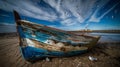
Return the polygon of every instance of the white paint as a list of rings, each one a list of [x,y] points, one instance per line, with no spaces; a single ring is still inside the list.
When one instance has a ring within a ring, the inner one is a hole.
[[[32,37],[36,37],[36,35],[32,35]]]
[[[64,44],[60,42],[55,45],[59,47],[65,46],[64,45]]]
[[[61,47],[65,45],[61,42],[56,43],[52,40],[46,40],[45,43],[47,44],[54,45],[58,47]]]
[[[28,46],[35,47],[35,43],[30,40],[31,39],[26,38],[26,39]]]
[[[45,42],[46,44],[55,45],[55,42],[52,40],[46,40]]]

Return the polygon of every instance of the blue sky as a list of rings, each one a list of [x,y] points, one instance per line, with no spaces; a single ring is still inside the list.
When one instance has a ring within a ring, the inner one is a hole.
[[[22,19],[25,19],[30,21],[33,22],[37,23],[42,24],[53,27],[65,30],[79,30],[87,28],[92,30],[96,30],[113,29],[120,29],[120,1],[118,0],[0,0],[0,5],[1,3],[0,10],[0,27],[3,31],[4,28],[8,30],[15,28],[15,23],[13,14],[13,10],[15,10],[20,14]],[[10,26],[11,26],[14,28],[4,27],[5,25]]]

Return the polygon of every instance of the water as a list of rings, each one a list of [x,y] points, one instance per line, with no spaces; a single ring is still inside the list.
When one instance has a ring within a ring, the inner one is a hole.
[[[90,35],[100,35],[101,37],[99,41],[100,42],[120,42],[120,34],[118,33],[90,33]]]

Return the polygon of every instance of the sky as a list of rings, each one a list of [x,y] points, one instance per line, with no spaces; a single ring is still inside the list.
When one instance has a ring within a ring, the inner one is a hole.
[[[0,32],[7,32],[5,31],[11,32],[15,31],[15,23],[13,14],[13,10],[16,10],[20,15],[23,20],[27,20],[32,22],[49,26],[65,30],[80,30],[84,29],[99,30],[120,30],[120,0],[0,0]]]

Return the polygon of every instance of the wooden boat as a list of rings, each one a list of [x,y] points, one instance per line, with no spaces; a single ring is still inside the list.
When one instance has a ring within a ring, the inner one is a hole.
[[[20,16],[19,15],[15,10],[14,13],[16,24],[17,31],[19,35],[19,43],[22,55],[26,60],[33,61],[41,58],[50,57],[65,57],[70,56],[79,55],[83,53],[84,53],[90,49],[96,44],[100,37],[98,36],[79,35],[73,34],[74,33],[69,33],[66,31],[65,31],[51,27],[46,26],[41,24],[38,24],[24,20],[21,20]]]

